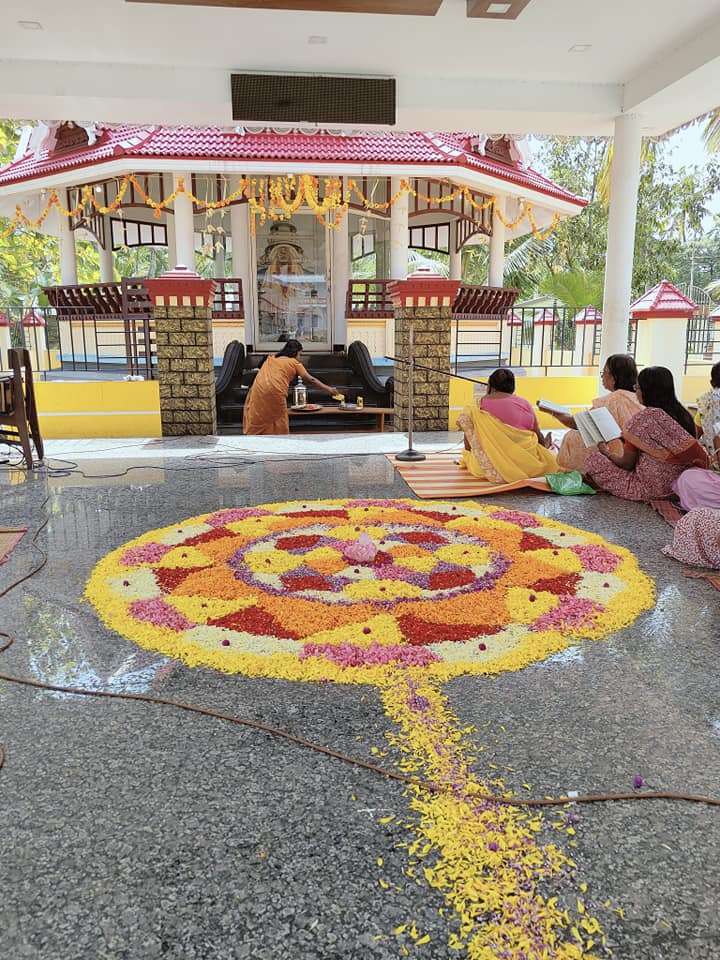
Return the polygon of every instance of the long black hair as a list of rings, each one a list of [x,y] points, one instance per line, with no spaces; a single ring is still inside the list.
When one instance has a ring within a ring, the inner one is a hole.
[[[284,345],[281,351],[280,351],[274,356],[279,357],[284,357],[295,358],[303,349],[302,343],[296,339],[289,339]]]
[[[716,388],[720,387],[720,362],[717,362],[712,366],[710,380],[712,388]]]
[[[662,409],[692,436],[696,436],[695,424],[691,415],[679,401],[675,393],[673,375],[669,369],[659,366],[653,366],[642,369],[638,376],[638,382],[642,395],[642,401],[645,406]]]
[[[606,362],[607,369],[615,382],[615,389],[621,389],[633,392],[637,383],[638,372],[635,360],[631,354],[615,354],[607,357]]]

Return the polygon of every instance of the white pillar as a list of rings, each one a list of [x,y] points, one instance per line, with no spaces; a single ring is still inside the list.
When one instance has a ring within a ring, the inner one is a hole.
[[[169,266],[183,265],[194,271],[195,265],[194,220],[192,202],[185,193],[179,193],[174,202],[174,226],[176,263]],[[177,189],[179,177],[182,176],[185,186],[189,191],[192,181],[190,172],[174,176],[173,189]]]
[[[502,287],[504,275],[505,245],[506,227],[494,211],[498,209],[501,215],[506,216],[506,206],[505,197],[498,196],[494,205],[492,221],[492,232],[489,243],[488,278],[488,286]]]
[[[625,114],[615,117],[613,157],[612,163],[604,294],[600,369],[608,355],[627,352],[628,323],[631,291],[638,193],[640,173],[641,129],[640,117],[634,114]]]
[[[245,341],[250,343],[253,336],[254,324],[255,282],[251,272],[251,247],[249,203],[233,203],[230,208],[230,224],[232,240],[232,273],[233,277],[241,280],[244,307]]]
[[[390,279],[406,279],[408,272],[408,258],[409,236],[408,225],[409,195],[406,190],[391,207],[390,226]],[[391,195],[395,196],[401,188],[402,178],[391,177]]]
[[[339,229],[330,231],[332,238],[332,257],[331,262],[332,268],[331,281],[332,293],[331,297],[332,311],[331,345],[335,343],[346,344],[347,329],[346,320],[346,300],[350,274],[349,217],[349,213],[346,211],[339,225]],[[344,182],[344,195],[347,196],[347,177]]]
[[[223,278],[226,276],[225,261],[225,249],[223,244],[220,249],[216,249],[214,253],[214,272],[215,278]],[[218,239],[212,242],[220,243],[222,242]]]
[[[77,268],[74,232],[70,230],[70,219],[58,212],[57,216],[58,222],[59,255],[60,263],[60,276],[62,285],[76,285],[78,281],[77,276]],[[64,196],[63,201],[67,209],[67,196]]]
[[[0,314],[0,367],[5,367],[7,363],[7,354],[11,346],[10,333],[10,320]]]
[[[455,219],[450,225],[449,252],[449,279],[462,280],[462,248],[457,249],[457,241],[459,230],[459,220]]]
[[[114,264],[111,238],[108,232],[106,248],[98,244],[98,250],[100,274],[100,283],[110,283],[114,281]]]

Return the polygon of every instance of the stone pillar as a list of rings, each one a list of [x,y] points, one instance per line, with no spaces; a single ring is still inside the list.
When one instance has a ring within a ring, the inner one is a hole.
[[[244,309],[245,338],[248,342],[253,335],[254,323],[255,282],[251,270],[251,247],[249,203],[233,203],[230,208],[230,223],[232,239],[232,276],[241,280]]]
[[[179,193],[174,202],[174,215],[173,219],[175,242],[176,263],[184,266],[194,273],[195,265],[194,217],[192,203],[186,193]],[[186,188],[190,190],[191,182],[191,173],[181,175]],[[174,190],[178,187],[180,176],[175,176],[174,181]],[[177,265],[171,263],[171,267]]]
[[[459,281],[442,278],[435,274],[424,273],[421,269],[405,280],[393,282],[389,287],[395,313],[395,357],[408,360],[409,328],[413,325],[415,364],[433,367],[442,372],[434,372],[416,367],[413,380],[414,408],[413,426],[416,431],[444,431],[448,428],[452,311],[459,287]],[[396,430],[405,431],[408,426],[408,366],[404,363],[395,363],[394,368],[395,385],[394,400],[394,424]]]
[[[505,245],[506,227],[494,211],[498,210],[504,217],[506,212],[505,196],[498,196],[494,205],[492,221],[492,233],[489,241],[488,286],[503,287],[504,277]]]
[[[108,233],[106,248],[98,243],[98,248],[100,279],[100,283],[112,283],[114,280],[114,264],[111,238]]]
[[[57,212],[60,268],[61,285],[78,285],[75,240],[74,232],[70,228],[70,219]],[[68,206],[67,194],[63,199],[64,206]]]
[[[405,191],[391,207],[390,218],[390,277],[394,280],[406,279],[408,273],[408,259],[409,237],[408,220],[409,204],[408,200],[409,194]],[[394,177],[391,180],[391,196],[395,196],[401,188],[402,178]]]
[[[146,281],[154,306],[162,436],[209,435],[216,433],[217,425],[212,340],[212,302],[215,285],[214,280],[205,280],[181,265],[157,278]]]
[[[462,281],[462,246],[458,251],[457,246],[457,242],[459,230],[459,220],[455,219],[450,225],[449,252],[449,279]]]
[[[624,114],[615,118],[613,157],[612,163],[604,294],[600,370],[608,355],[627,352],[628,324],[631,291],[640,168],[641,134],[641,120],[636,114]]]
[[[347,327],[346,322],[346,300],[350,277],[349,212],[346,212],[336,230],[331,230],[332,254],[331,296],[332,314],[331,343],[346,344]],[[344,178],[344,196],[347,196],[347,178]]]

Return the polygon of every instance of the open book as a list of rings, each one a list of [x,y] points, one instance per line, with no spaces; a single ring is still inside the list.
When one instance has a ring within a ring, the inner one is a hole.
[[[554,403],[544,399],[537,400],[537,406],[540,410],[554,415],[556,414],[571,415],[571,410],[569,407]]]
[[[576,427],[579,432],[586,447],[592,446],[604,441],[608,442],[621,437],[622,431],[619,425],[607,408],[599,407],[581,411],[574,414],[574,419]]]

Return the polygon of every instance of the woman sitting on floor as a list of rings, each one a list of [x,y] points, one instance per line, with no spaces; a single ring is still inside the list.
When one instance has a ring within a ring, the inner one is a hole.
[[[606,407],[622,429],[629,420],[643,408],[635,395],[635,388],[637,381],[637,369],[634,358],[628,354],[615,354],[608,357],[602,371],[602,386],[611,393],[605,396],[596,398],[591,403],[592,408]],[[595,451],[597,447],[586,447],[579,432],[575,428],[573,415],[553,414],[568,430],[562,441],[557,458],[558,465],[563,471],[577,470],[583,473],[588,454]]]
[[[711,389],[698,398],[696,422],[702,431],[701,442],[704,446],[710,460],[710,468],[720,472],[720,361],[711,367],[710,383]]]
[[[692,509],[678,521],[674,528],[673,543],[662,548],[662,553],[686,564],[720,570],[720,510],[706,507],[700,507]]]
[[[607,443],[598,443],[598,450],[588,456],[586,463],[586,477],[598,488],[625,499],[637,501],[647,501],[664,499],[673,496],[673,484],[684,470],[690,467],[708,467],[707,455],[697,440],[695,425],[690,414],[676,398],[671,370],[663,367],[647,367],[638,376],[637,398],[646,407],[629,420],[623,432],[623,453],[612,451]]]
[[[514,395],[515,377],[511,370],[502,368],[493,372],[488,381],[487,393],[479,401],[477,406],[468,406],[458,418],[458,426],[463,430],[465,443],[461,464],[474,476],[500,485],[559,471],[555,456],[547,449],[551,438],[543,436],[539,429],[536,415],[528,401]]]

